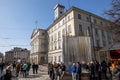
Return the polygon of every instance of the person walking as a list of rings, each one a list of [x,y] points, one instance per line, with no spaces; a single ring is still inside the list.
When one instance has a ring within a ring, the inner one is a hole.
[[[48,65],[48,73],[51,80],[54,80],[54,71],[52,62],[51,61]]]
[[[120,80],[120,65],[116,65],[113,71],[113,80]]]
[[[12,72],[12,65],[8,65],[10,66],[7,66],[6,70],[6,74],[4,76],[4,80],[11,80],[12,79],[12,75],[11,70]]]
[[[81,80],[81,76],[82,70],[81,65],[78,61],[77,63],[77,74],[78,80]]]
[[[72,76],[72,80],[76,80],[76,64],[74,62],[70,69]]]
[[[23,77],[26,77],[27,75],[26,71],[27,71],[28,66],[25,62],[22,67],[23,69]]]
[[[54,78],[55,80],[59,80],[60,77],[59,66],[60,68],[59,63],[58,65],[55,61],[54,63]]]
[[[16,65],[16,75],[18,78],[19,74],[19,73],[21,69],[21,64],[18,62]]]
[[[95,65],[93,61],[91,61],[90,64],[90,80],[95,80]]]
[[[33,74],[35,74],[35,64],[34,62],[32,66]]]
[[[63,79],[66,69],[66,67],[64,63],[61,63],[60,67],[61,69],[61,79]]]
[[[20,68],[21,72],[20,70],[20,75],[23,74],[23,63],[21,63],[21,70]]]
[[[35,64],[35,73],[38,74],[38,70],[39,66],[38,64]]]
[[[27,65],[28,65],[27,71],[27,75],[29,75],[30,67],[31,69],[31,65],[28,61]]]
[[[96,60],[94,61],[95,69],[95,77],[99,80],[101,80],[101,70],[100,72],[101,68],[100,70],[101,67],[98,61]]]
[[[0,63],[0,67],[1,73],[2,73],[5,65],[2,61],[2,63]]]
[[[106,79],[107,80],[108,80],[107,73],[107,64],[104,59],[101,63],[101,65],[102,71]]]
[[[16,67],[16,65],[15,60],[12,65],[13,67],[14,70]]]
[[[110,76],[110,80],[112,80],[112,72],[110,68],[112,64],[109,60],[107,64],[109,74]]]

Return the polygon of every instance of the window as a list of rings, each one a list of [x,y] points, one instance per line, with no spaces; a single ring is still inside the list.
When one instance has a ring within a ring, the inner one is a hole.
[[[68,22],[70,20],[70,16],[68,16]]]
[[[101,46],[99,45],[100,41],[101,40],[96,40],[97,47]]]
[[[82,26],[83,25],[79,24],[79,31],[83,32],[82,31]]]
[[[54,30],[56,30],[56,26],[54,26]]]
[[[97,22],[95,18],[94,21],[95,25]]]
[[[107,41],[103,40],[103,46],[106,46],[106,42]]]
[[[95,34],[98,35],[98,30],[99,29],[95,28]]]
[[[64,19],[63,22],[63,26],[65,22],[65,21]]]
[[[103,25],[102,21],[101,23],[100,21],[100,25]]]
[[[58,49],[61,49],[61,41],[59,39],[58,44]]]
[[[57,43],[55,41],[54,46],[55,44],[55,51],[57,48]]]
[[[45,33],[42,33],[42,35],[43,37]]]
[[[58,23],[58,29],[60,27],[60,23]]]
[[[58,34],[58,38],[62,37],[61,36],[61,32],[59,30]]]
[[[54,59],[56,63],[57,58],[56,60],[56,55],[54,58]]]
[[[61,56],[58,57],[59,62],[61,62]]]
[[[52,29],[52,33],[54,31],[53,27]]]
[[[62,35],[65,35],[65,29],[62,30]]]
[[[71,25],[68,25],[68,33],[72,32],[71,31]]]
[[[91,35],[91,29],[92,28],[88,27],[88,34]]]
[[[103,37],[105,37],[105,34],[103,30],[101,30],[102,36]]]
[[[62,14],[62,11],[59,13]]]
[[[90,22],[90,18],[88,17],[86,17],[86,21],[89,22]]]
[[[78,19],[81,19],[81,15],[79,13],[78,15]]]
[[[51,61],[50,56],[48,57],[48,61]]]
[[[53,36],[51,36],[51,41],[53,41]]]
[[[56,41],[57,37],[56,32],[54,35],[54,38]]]

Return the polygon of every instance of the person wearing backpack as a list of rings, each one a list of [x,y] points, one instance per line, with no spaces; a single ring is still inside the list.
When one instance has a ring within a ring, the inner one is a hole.
[[[23,77],[26,77],[27,75],[26,71],[27,71],[28,66],[25,62],[22,67],[23,71]]]

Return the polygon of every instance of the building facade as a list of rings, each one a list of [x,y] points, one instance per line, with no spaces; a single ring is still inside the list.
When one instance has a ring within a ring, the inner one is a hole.
[[[0,63],[3,62],[4,58],[3,52],[2,54],[0,51]]]
[[[48,49],[47,45],[46,41],[47,43],[47,35],[46,30],[40,29],[35,29],[32,34],[31,39],[31,45],[30,43],[31,47],[30,57],[30,61],[31,63],[42,64],[47,63],[47,47]]]
[[[15,48],[9,51],[5,52],[5,62],[7,63],[11,63],[15,62],[20,61],[24,63],[25,62],[30,62],[30,51],[25,48],[26,49],[22,48],[15,47]]]
[[[47,51],[48,57],[48,62],[52,61],[59,62],[64,62],[64,58],[63,45],[63,38],[66,37],[75,36],[79,36],[90,37],[91,49],[91,55],[93,55],[93,58],[99,59],[97,58],[99,57],[98,50],[107,45],[113,43],[113,38],[114,34],[109,30],[110,23],[111,22],[101,17],[86,11],[80,9],[75,7],[71,7],[70,9],[65,12],[64,13],[64,9],[65,7],[63,5],[57,4],[54,9],[54,14],[55,12],[54,19],[55,19],[53,23],[47,28],[46,32],[47,36],[47,41],[49,42],[46,42],[48,46],[48,53]],[[45,48],[47,48],[46,46]],[[33,50],[32,48],[31,50]]]
[[[112,43],[114,41],[112,40],[113,34],[108,30],[107,26],[108,27],[110,22],[107,20],[103,18],[86,11],[80,9],[75,7],[71,7],[69,10],[64,13],[62,11],[62,14],[64,14],[56,19],[55,17],[55,20],[53,24],[48,27],[47,31],[49,38],[48,42],[49,47],[48,52],[48,61],[54,61],[59,62],[63,61],[62,55],[63,51],[63,46],[62,41],[63,43],[63,37],[68,36],[87,36],[91,37],[92,53],[95,54],[94,57],[95,58],[99,57],[97,53],[98,50],[103,47],[107,45]],[[65,8],[58,5],[57,4],[58,9],[59,7],[61,8]],[[59,14],[61,12],[58,10],[59,11],[55,14]]]

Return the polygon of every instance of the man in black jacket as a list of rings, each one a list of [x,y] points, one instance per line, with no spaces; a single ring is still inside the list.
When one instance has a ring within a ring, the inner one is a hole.
[[[78,80],[81,80],[81,74],[82,72],[81,65],[78,61],[77,63],[77,72]]]

